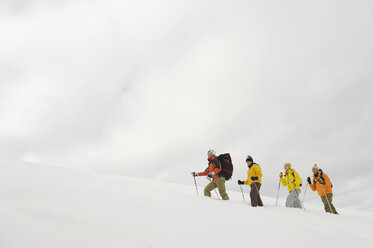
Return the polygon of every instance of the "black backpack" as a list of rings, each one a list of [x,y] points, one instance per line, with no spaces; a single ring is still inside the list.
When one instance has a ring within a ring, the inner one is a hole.
[[[225,177],[226,180],[230,180],[232,176],[233,172],[233,166],[231,157],[229,153],[225,153],[227,154],[222,154],[217,157],[221,164],[221,172],[220,170],[219,176]]]

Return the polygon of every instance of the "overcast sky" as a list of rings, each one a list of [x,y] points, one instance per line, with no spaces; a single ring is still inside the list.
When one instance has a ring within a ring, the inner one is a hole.
[[[317,163],[332,178],[337,202],[339,192],[340,204],[373,210],[371,196],[373,172],[372,160],[373,150],[373,102],[372,98],[373,84],[373,31],[372,1],[337,1],[333,0],[299,1],[231,1],[163,0],[159,1],[79,0],[0,0],[0,157],[49,164],[184,183],[193,183],[189,173],[194,170],[203,171],[207,165],[206,154],[208,149],[214,149],[219,153],[231,152],[235,168],[234,180],[228,183],[230,189],[237,189],[236,180],[246,178],[245,157],[249,154],[263,167],[263,194],[276,196],[278,177],[284,162],[291,162],[305,180],[311,173],[312,164]],[[309,198],[319,202],[314,192]],[[200,186],[208,181],[199,179]]]

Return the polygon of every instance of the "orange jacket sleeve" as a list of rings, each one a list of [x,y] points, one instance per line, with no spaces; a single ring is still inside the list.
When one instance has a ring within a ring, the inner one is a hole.
[[[203,172],[198,173],[198,176],[205,176],[209,174],[210,173],[214,173],[215,175],[219,175],[217,174],[221,171],[221,167],[220,165],[216,165],[212,162],[210,162],[208,168]]]
[[[205,176],[214,171],[215,167],[213,163],[210,163],[207,169],[203,172],[200,172],[199,171],[198,176]]]

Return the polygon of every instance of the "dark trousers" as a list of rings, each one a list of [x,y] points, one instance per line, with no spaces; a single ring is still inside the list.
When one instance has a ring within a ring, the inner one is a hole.
[[[263,204],[259,193],[261,186],[261,184],[257,182],[251,184],[251,189],[250,193],[251,203],[252,207],[263,206]]]

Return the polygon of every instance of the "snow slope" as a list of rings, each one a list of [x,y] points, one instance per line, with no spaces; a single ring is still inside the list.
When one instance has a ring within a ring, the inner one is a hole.
[[[225,202],[196,195],[192,177],[190,186],[166,183],[126,177],[100,174],[48,166],[18,162],[0,161],[0,248],[57,248],[140,247],[289,247],[373,247],[373,213],[339,208],[340,216],[325,214],[320,206],[306,205],[307,211],[274,206],[275,199],[263,197],[265,208],[252,208],[242,202],[241,193],[230,192],[231,201]],[[203,178],[198,178],[198,182],[201,186],[208,182]],[[202,186],[198,191],[202,193]]]

